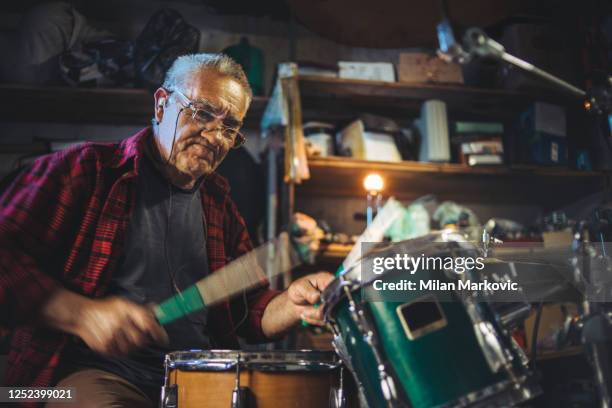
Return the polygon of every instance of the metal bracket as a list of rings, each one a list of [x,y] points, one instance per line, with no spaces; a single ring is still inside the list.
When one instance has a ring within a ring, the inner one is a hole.
[[[172,385],[162,386],[161,389],[160,408],[178,408],[178,386],[175,384]]]

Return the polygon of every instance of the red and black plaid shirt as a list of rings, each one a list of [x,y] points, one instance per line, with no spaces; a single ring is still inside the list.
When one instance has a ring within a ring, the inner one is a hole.
[[[83,295],[95,298],[104,296],[123,247],[123,241],[135,200],[136,180],[145,139],[152,136],[149,127],[119,143],[88,143],[38,159],[27,171],[22,172],[0,197],[0,324],[15,328],[8,358],[6,385],[31,386],[48,386],[58,380],[54,375],[69,336],[64,333],[30,323],[56,284]],[[226,179],[212,173],[201,186],[203,211],[207,224],[207,249],[211,271],[217,270],[230,260],[252,249],[244,222],[228,194],[229,188]],[[238,334],[250,341],[265,340],[261,327],[261,318],[268,303],[278,292],[263,288],[248,295],[248,311],[244,310],[244,301],[226,302],[214,307],[209,316],[209,329],[217,343],[225,347],[236,348]],[[241,327],[233,325],[244,317],[248,313]]]

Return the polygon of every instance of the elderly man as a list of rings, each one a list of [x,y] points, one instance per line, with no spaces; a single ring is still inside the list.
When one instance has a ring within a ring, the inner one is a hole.
[[[245,74],[235,62],[223,55],[201,54],[178,57],[168,72],[164,85],[154,93],[154,125],[117,144],[89,143],[41,158],[17,177],[0,198],[0,287],[1,323],[15,328],[7,373],[7,385],[76,387],[79,406],[149,406],[154,405],[162,382],[163,356],[167,351],[196,348],[237,348],[237,335],[252,341],[265,341],[281,335],[301,319],[318,324],[321,312],[312,306],[319,300],[319,294],[332,278],[328,273],[313,274],[294,282],[284,293],[261,288],[233,300],[175,321],[164,329],[157,323],[148,304],[164,301],[252,248],[244,223],[228,195],[227,181],[213,172],[231,148],[240,146],[245,140],[239,131],[252,97]]]

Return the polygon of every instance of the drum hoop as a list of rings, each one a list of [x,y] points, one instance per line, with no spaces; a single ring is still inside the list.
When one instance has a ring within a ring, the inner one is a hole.
[[[514,382],[509,380],[503,380],[478,390],[471,392],[460,397],[455,400],[444,403],[438,408],[450,408],[468,406],[476,406],[478,407],[491,406],[487,403],[495,402],[496,406],[513,406],[530,399],[540,394],[541,390],[537,385],[528,383],[528,376],[523,376]]]
[[[241,368],[259,371],[327,371],[333,370],[339,367],[341,363],[333,351],[297,350],[254,351],[254,352],[234,350],[191,350],[174,352],[166,354],[166,369],[178,369],[186,371],[227,371],[235,368],[240,355],[240,364]]]

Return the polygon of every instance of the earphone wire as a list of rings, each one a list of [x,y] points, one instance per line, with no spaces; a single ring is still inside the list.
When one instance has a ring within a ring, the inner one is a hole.
[[[171,288],[179,297],[184,298],[176,282],[175,276],[175,272],[173,272],[168,251],[168,240],[170,229],[170,221],[172,209],[172,201],[173,197],[172,190],[172,184],[168,181],[167,181],[169,189],[169,200],[166,231],[164,239],[164,252],[166,260],[167,272],[171,280]],[[246,291],[243,291],[243,298],[245,313],[238,323],[234,325],[232,332],[234,332],[245,322],[248,317],[249,312],[249,308]],[[186,108],[181,108],[178,113],[175,122],[171,149],[165,164],[168,165],[173,154],[176,140],[176,135],[179,117]],[[206,328],[206,323],[194,321],[186,315],[185,318],[192,324]],[[217,146],[217,155],[220,148],[220,146]]]
[[[179,297],[184,298],[176,282],[175,271],[174,273],[170,262],[170,258],[168,248],[168,239],[170,231],[170,225],[173,200],[172,185],[170,181],[166,180],[169,190],[169,198],[166,231],[164,239],[164,253],[166,261],[167,271],[171,281],[171,288]],[[175,122],[173,137],[172,141],[171,150],[166,161],[166,165],[168,165],[172,156],[175,147],[176,135],[179,117],[185,108],[181,108],[178,113]],[[194,321],[187,316],[185,316],[190,323],[201,326],[206,327],[206,323]]]
[[[178,121],[181,115],[185,108],[181,108],[178,113],[175,122],[173,136],[170,153],[169,154],[165,164],[167,165],[169,164],[174,150],[176,139],[177,125],[178,127]]]

